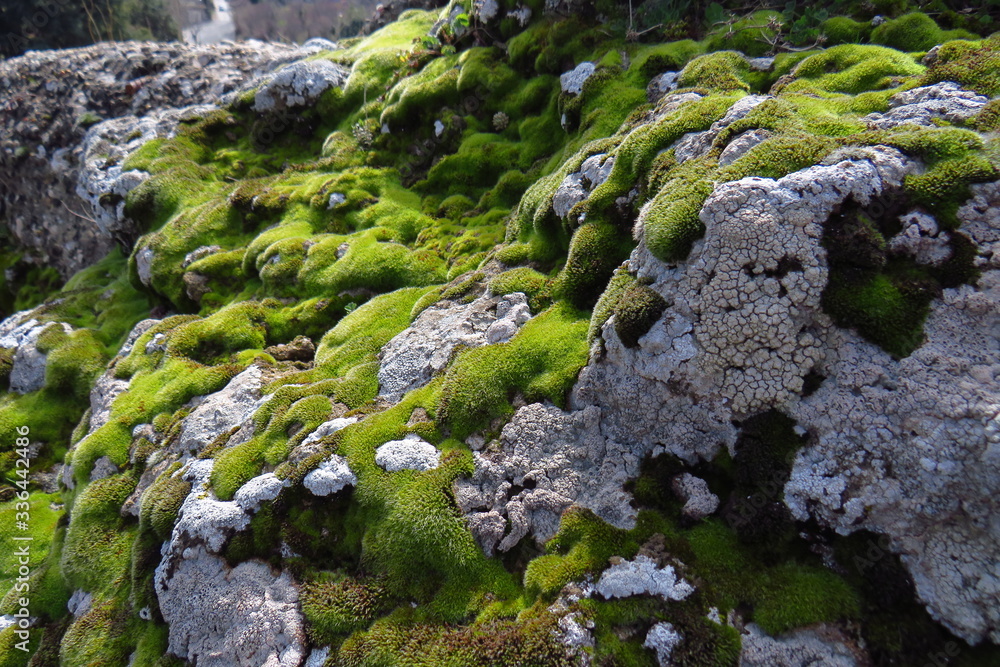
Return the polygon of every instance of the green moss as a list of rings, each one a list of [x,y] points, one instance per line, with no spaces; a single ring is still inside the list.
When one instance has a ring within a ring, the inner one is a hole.
[[[529,402],[545,399],[564,405],[566,393],[575,381],[578,371],[586,362],[588,354],[586,339],[587,322],[575,309],[557,304],[525,324],[510,342],[470,350],[460,353],[445,375],[438,412],[440,422],[450,426],[456,437],[464,438],[494,418],[511,414],[510,399],[519,392]]]
[[[604,290],[615,268],[627,257],[633,246],[631,236],[617,227],[606,223],[586,223],[574,232],[565,266],[559,275],[557,288],[561,294],[577,307],[586,308],[591,306]]]
[[[921,74],[925,69],[907,55],[881,46],[845,44],[827,49],[803,60],[792,72],[793,81],[782,89],[788,92],[822,91],[829,93],[857,94],[868,91],[893,88],[906,78]]]
[[[75,501],[60,564],[63,575],[70,587],[94,593],[114,594],[128,581],[131,546],[135,534],[134,526],[120,516],[122,504],[135,488],[135,481],[126,475],[116,475],[93,482],[79,493]]]
[[[129,619],[124,609],[112,603],[95,603],[88,612],[76,618],[67,630],[61,643],[59,664],[68,667],[87,667],[97,664],[127,664],[134,645],[128,631]]]
[[[173,474],[178,466],[173,466],[159,476],[143,495],[140,516],[141,527],[149,527],[161,542],[169,539],[180,508],[191,489],[191,484]]]
[[[489,286],[492,293],[496,295],[501,295],[521,292],[528,296],[530,306],[533,312],[538,312],[546,308],[551,303],[551,282],[549,278],[535,270],[527,267],[522,267],[506,271],[490,280]]]
[[[939,221],[948,227],[955,228],[958,222],[955,213],[959,205],[969,199],[971,193],[969,189],[970,184],[994,181],[999,173],[997,167],[984,157],[977,154],[941,160],[925,173],[909,175],[904,179],[904,187],[913,198],[915,203],[922,205],[935,213]]]
[[[902,51],[914,52],[919,51],[925,51],[947,40],[944,32],[930,17],[923,13],[915,12],[891,19],[871,30],[871,41],[876,44],[880,44]],[[962,31],[964,37],[975,39],[975,35]],[[958,35],[950,37],[954,39]]]
[[[920,294],[907,294],[888,277],[883,275],[853,281],[846,277],[832,278],[823,296],[823,307],[839,326],[856,328],[859,334],[897,357],[905,357],[923,341],[923,323],[929,311],[929,307]]]
[[[309,625],[310,636],[315,643],[334,644],[338,638],[367,627],[377,618],[387,611],[389,599],[386,589],[375,582],[364,582],[342,577],[331,579],[326,578],[304,583],[300,598],[304,615]]]
[[[614,308],[615,330],[622,343],[628,347],[638,347],[638,341],[652,326],[660,317],[668,304],[657,292],[646,286],[633,283],[622,291]]]
[[[62,543],[62,533],[58,528],[64,516],[62,509],[54,509],[60,499],[58,495],[34,492],[29,494],[26,501],[16,498],[0,505],[0,538],[8,545],[19,545],[17,538],[30,537],[30,546],[27,566],[31,569],[29,585],[32,614],[51,619],[57,618],[64,613],[64,606],[69,594],[59,572],[58,559]],[[26,593],[16,586],[19,569],[22,564],[14,548],[9,548],[0,557],[0,589],[5,593],[0,609],[5,614],[14,614],[20,607],[16,601]],[[17,508],[18,502],[28,504],[30,519],[27,531],[17,528],[16,514],[24,508]]]
[[[937,53],[937,57],[930,66],[922,81],[923,85],[945,81],[953,81],[968,89],[990,97],[1000,94],[1000,37],[995,35],[980,42],[953,41],[942,44]]]
[[[680,88],[704,88],[720,91],[750,91],[752,87],[752,78],[750,66],[740,54],[734,51],[720,51],[699,57],[687,64],[680,74],[677,83]]]
[[[829,571],[812,569],[808,570],[792,565],[776,568],[770,575],[770,589],[765,591],[754,610],[754,619],[767,634],[776,635],[794,628],[822,622],[855,617],[858,613],[858,602],[855,593],[841,577]]]
[[[826,43],[830,46],[863,42],[867,41],[871,33],[872,29],[870,21],[856,21],[846,16],[835,16],[824,21],[821,27],[821,32],[827,39]]]
[[[646,243],[652,253],[663,261],[674,262],[686,258],[692,243],[704,233],[704,226],[698,217],[705,200],[712,193],[713,186],[706,178],[713,165],[705,160],[689,160],[671,173],[670,177],[644,210],[644,221],[643,232]]]
[[[582,580],[586,574],[593,574],[607,567],[609,558],[616,555],[631,559],[640,546],[628,537],[626,531],[613,527],[596,517],[591,511],[578,507],[572,507],[564,513],[561,519],[559,532],[546,544],[546,555],[535,558],[529,563],[524,575],[525,585],[528,591],[552,597],[568,583]]]

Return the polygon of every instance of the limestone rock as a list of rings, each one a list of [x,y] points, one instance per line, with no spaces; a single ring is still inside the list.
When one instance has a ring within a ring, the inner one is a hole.
[[[753,148],[764,141],[771,136],[771,132],[764,129],[756,129],[743,132],[732,139],[720,155],[718,160],[719,166],[728,166],[747,153]]]
[[[499,453],[475,453],[476,470],[471,480],[459,480],[456,484],[456,498],[478,540],[488,555],[496,548],[506,552],[530,533],[540,545],[556,534],[561,513],[574,503],[590,509],[606,521],[620,527],[632,527],[636,515],[622,486],[638,473],[639,459],[628,449],[606,439],[600,431],[600,409],[590,408],[574,413],[566,413],[553,406],[533,404],[521,407],[501,432]],[[505,517],[510,523],[510,531],[497,546],[498,530],[502,520],[496,517]]]
[[[651,104],[655,104],[667,94],[677,88],[677,80],[679,76],[679,72],[673,71],[668,71],[655,76],[648,85],[647,90],[647,99]]]
[[[937,223],[932,216],[918,211],[914,211],[899,217],[903,227],[901,231],[888,242],[889,250],[899,254],[912,256],[917,263],[933,266],[939,266],[947,261],[951,257],[950,236],[948,232],[940,230]]]
[[[235,377],[221,390],[207,397],[184,419],[180,435],[175,447],[177,451],[193,453],[198,452],[210,443],[220,434],[244,424],[259,406],[261,398],[262,373],[258,366],[252,365]]]
[[[889,112],[868,114],[864,120],[874,129],[891,129],[901,125],[910,124],[931,127],[935,126],[934,120],[943,120],[953,123],[961,123],[969,120],[980,112],[990,99],[986,97],[964,89],[954,82],[946,81],[897,93],[889,99]]]
[[[672,479],[672,489],[681,501],[686,502],[681,512],[688,518],[694,520],[700,520],[714,513],[718,508],[720,501],[718,497],[710,491],[705,481],[688,473],[683,473]]]
[[[288,573],[274,574],[265,563],[250,560],[230,569],[222,558],[210,554],[201,545],[190,550],[176,562],[165,568],[166,560],[156,570],[154,584],[161,612],[169,627],[169,652],[191,663],[206,667],[299,667],[306,656],[306,642],[304,624],[298,604],[298,588]]]
[[[572,70],[562,74],[560,77],[560,83],[562,92],[572,95],[579,95],[587,79],[595,73],[596,65],[591,62],[583,62],[578,65]]]
[[[846,640],[838,631],[826,628],[797,630],[779,638],[773,638],[765,634],[757,625],[751,623],[746,626],[746,631],[742,636],[742,650],[739,663],[740,667],[807,667],[820,664],[826,667],[855,667],[863,663],[857,659],[856,649],[847,644]]]
[[[273,473],[266,473],[248,480],[234,495],[234,502],[246,512],[256,512],[264,502],[274,501],[283,489],[289,487],[291,482],[279,478]]]
[[[683,640],[683,636],[674,627],[671,623],[665,622],[659,622],[652,626],[648,632],[645,640],[642,646],[654,650],[656,654],[658,664],[663,667],[671,664],[670,657],[673,651]]]
[[[255,111],[260,112],[269,112],[289,108],[302,106],[315,102],[321,94],[331,88],[342,86],[346,80],[348,73],[343,67],[328,60],[304,60],[286,66],[267,79],[255,95]]]
[[[326,496],[334,494],[349,486],[354,486],[357,482],[357,478],[351,470],[345,458],[338,455],[332,455],[304,477],[303,484],[314,496]]]
[[[441,454],[434,446],[414,434],[408,434],[404,439],[388,442],[376,448],[375,463],[388,472],[396,472],[402,470],[412,470],[423,471],[432,469],[438,466]]]
[[[392,402],[398,402],[408,391],[423,386],[445,367],[451,359],[452,353],[459,345],[470,348],[509,340],[530,316],[525,295],[520,292],[498,298],[485,296],[467,304],[441,302],[428,308],[420,314],[411,326],[393,338],[381,351],[379,374],[380,395]]]
[[[684,600],[696,590],[688,583],[676,575],[674,568],[668,565],[660,568],[652,558],[641,554],[631,561],[622,560],[614,564],[603,572],[594,589],[596,593],[607,599],[631,597],[637,595],[652,595],[675,601]]]

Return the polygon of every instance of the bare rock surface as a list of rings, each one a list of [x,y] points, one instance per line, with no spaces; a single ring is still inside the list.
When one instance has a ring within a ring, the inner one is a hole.
[[[0,204],[8,213],[7,225],[17,246],[27,249],[36,263],[54,266],[64,278],[104,256],[116,241],[134,240],[136,234],[120,216],[120,197],[144,178],[140,174],[120,171],[121,157],[154,136],[168,136],[186,106],[226,104],[230,95],[278,66],[309,54],[295,46],[252,41],[236,44],[193,45],[173,43],[107,42],[76,49],[32,52],[0,62],[0,90],[4,90],[6,103],[0,109]],[[97,162],[103,151],[106,163]]]
[[[258,366],[252,365],[232,379],[223,389],[205,398],[184,420],[176,449],[183,453],[194,453],[200,451],[222,433],[244,424],[260,405],[261,401],[262,372]]]
[[[751,622],[742,636],[742,650],[739,663],[740,667],[811,667],[821,665],[825,667],[855,667],[860,664],[853,648],[847,644],[839,632],[832,630],[824,632],[825,628],[796,630],[779,638],[770,637],[756,625]]]
[[[458,304],[446,301],[431,306],[422,312],[408,328],[396,336],[382,349],[378,376],[381,396],[392,402],[397,402],[409,391],[424,385],[445,368],[457,346],[469,348],[508,341],[530,317],[526,296],[520,292],[500,297],[483,296],[468,304]]]
[[[509,550],[530,532],[541,545],[556,533],[561,512],[574,503],[586,507],[613,525],[626,528],[634,525],[635,511],[629,504],[629,495],[621,488],[627,480],[637,474],[640,459],[628,448],[606,439],[600,431],[600,410],[593,407],[569,414],[555,407],[535,403],[521,408],[502,430],[499,453],[475,453],[476,469],[472,479],[457,481],[456,494],[460,508],[466,513],[473,532],[487,553]],[[510,531],[503,537],[504,519],[510,522]]]
[[[651,595],[677,601],[685,599],[695,591],[694,587],[676,575],[673,566],[658,567],[657,562],[648,556],[640,554],[633,561],[622,560],[613,564],[603,572],[594,589],[596,593],[607,599],[631,597],[637,595]]]
[[[388,472],[396,472],[404,470],[426,471],[437,467],[439,463],[441,454],[438,449],[415,434],[409,434],[401,440],[389,441],[378,447],[375,454],[375,463]]]
[[[288,573],[274,574],[264,562],[246,561],[230,569],[223,559],[207,552],[201,545],[190,550],[182,559],[167,568],[162,565],[156,570],[155,585],[161,611],[169,627],[169,652],[194,664],[207,667],[299,667],[306,655],[306,640],[303,620],[298,605],[298,588]]]
[[[935,121],[944,120],[953,123],[963,123],[978,114],[987,103],[989,98],[961,88],[957,83],[946,81],[897,93],[890,98],[889,103],[890,110],[885,113],[872,113],[865,117],[865,121],[872,127],[878,129],[891,129],[898,126],[908,124],[935,127]]]

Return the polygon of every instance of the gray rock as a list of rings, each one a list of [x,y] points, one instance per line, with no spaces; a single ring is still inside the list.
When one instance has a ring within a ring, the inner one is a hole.
[[[152,266],[154,259],[154,252],[152,248],[148,247],[144,247],[136,253],[134,257],[136,266],[137,274],[141,283],[147,287],[151,287],[152,277]]]
[[[885,113],[872,113],[864,118],[870,127],[878,129],[891,129],[897,126],[911,124],[935,128],[935,121],[943,120],[953,123],[962,123],[969,120],[979,113],[989,100],[989,98],[961,88],[958,84],[949,81],[904,91],[893,95],[889,101],[889,111]]]
[[[476,468],[472,478],[456,482],[456,498],[475,536],[488,555],[496,549],[507,551],[530,533],[540,545],[556,534],[561,513],[574,503],[590,509],[603,519],[619,527],[632,527],[636,514],[622,485],[638,473],[639,460],[627,449],[605,438],[600,431],[600,410],[591,408],[574,413],[566,413],[553,406],[533,404],[521,407],[501,432],[499,453],[474,453]],[[510,531],[497,545],[497,516],[505,517],[510,524]],[[512,495],[514,485],[523,489]]]
[[[718,497],[710,491],[705,481],[688,473],[683,473],[672,479],[672,489],[679,499],[686,504],[682,509],[683,515],[693,520],[700,520],[714,513],[718,508],[720,501]]]
[[[321,94],[334,87],[341,87],[347,79],[348,71],[341,66],[327,60],[298,61],[283,68],[266,80],[255,96],[255,110],[259,113],[270,112],[287,108],[303,106],[315,102]]]
[[[79,617],[84,615],[91,609],[93,598],[91,594],[81,589],[77,589],[71,596],[67,603],[67,610],[75,617]]]
[[[193,453],[199,452],[221,434],[245,423],[253,414],[260,405],[261,397],[262,373],[258,366],[252,365],[231,380],[222,390],[206,397],[184,420],[178,440],[174,447],[177,451]]]
[[[572,95],[579,95],[585,83],[594,73],[596,69],[596,65],[591,62],[583,62],[578,65],[571,71],[564,73],[560,76],[560,83],[562,92]]]
[[[673,71],[668,71],[658,75],[651,80],[647,88],[647,99],[651,104],[655,104],[667,94],[677,88],[677,80],[679,76],[679,72]]]
[[[559,186],[554,195],[552,203],[553,209],[557,216],[565,219],[573,207],[587,198],[588,194],[582,175],[578,173],[573,173],[566,176]]]
[[[396,472],[402,470],[414,470],[423,471],[432,469],[438,466],[441,454],[438,449],[415,434],[409,434],[402,440],[390,441],[378,447],[375,454],[375,463],[388,472]]]
[[[684,640],[683,636],[674,627],[671,623],[665,622],[659,622],[652,626],[648,632],[645,640],[642,646],[654,650],[656,654],[658,664],[662,667],[672,664],[670,660],[673,650]]]
[[[359,421],[358,417],[339,417],[323,423],[305,437],[300,446],[308,446],[318,442],[324,438],[329,436]]]
[[[738,135],[731,141],[721,153],[718,161],[720,166],[728,166],[747,153],[753,148],[764,141],[771,136],[771,132],[764,129],[756,129],[754,130],[749,130]]]
[[[524,294],[517,293],[497,298],[484,296],[468,304],[441,302],[424,310],[408,328],[393,338],[381,351],[379,374],[380,396],[391,402],[398,402],[408,391],[425,385],[448,364],[454,351],[459,345],[470,348],[509,340],[530,316]]]
[[[615,163],[615,158],[606,154],[597,154],[589,157],[583,162],[580,169],[580,173],[583,177],[587,187],[591,192],[599,186],[606,182],[612,171]]]
[[[41,323],[32,317],[33,311],[24,311],[15,314],[0,323],[0,348],[15,350],[9,380],[9,386],[11,391],[21,394],[31,393],[44,387],[47,364],[47,355],[38,349],[37,342],[41,334],[50,326],[61,327],[67,334],[73,330],[69,325],[62,323]]]
[[[912,256],[917,263],[932,266],[940,266],[951,258],[950,235],[945,231],[940,230],[936,220],[928,214],[918,211],[913,211],[898,218],[902,224],[902,230],[890,240],[888,246],[889,250],[896,253]]]
[[[339,47],[336,43],[324,38],[315,37],[308,40],[303,43],[301,49],[307,51],[314,51],[318,52],[325,51],[332,51],[338,49]]]
[[[290,487],[290,482],[279,478],[273,473],[266,473],[251,479],[236,491],[233,500],[243,511],[251,513],[258,511],[263,503],[275,500],[284,488]]]
[[[202,246],[188,253],[187,254],[181,264],[181,268],[186,268],[196,261],[223,251],[222,247],[218,245],[208,245],[206,246]]]
[[[668,565],[662,568],[651,558],[640,553],[631,561],[620,559],[603,572],[593,591],[606,599],[623,598],[639,595],[648,595],[659,596],[666,600],[684,600],[695,591],[694,587],[676,575],[674,568]]]
[[[722,118],[712,124],[709,130],[685,134],[674,146],[676,159],[679,164],[691,159],[703,156],[712,146],[714,141],[723,130],[733,123],[743,118],[759,105],[772,97],[765,95],[747,95],[734,103]]]
[[[93,481],[106,478],[119,473],[118,467],[112,462],[110,458],[106,456],[102,456],[96,460],[90,474],[90,480]]]
[[[349,486],[355,486],[358,480],[351,470],[345,458],[338,455],[332,455],[304,477],[303,484],[314,496],[326,496],[334,494]]]
[[[165,544],[164,560],[181,557],[194,546],[201,545],[211,553],[219,553],[231,535],[249,526],[250,516],[236,501],[219,501],[209,487],[209,481],[215,460],[193,460],[175,474],[192,484],[191,491],[182,504],[169,542]]]
[[[742,638],[742,649],[739,663],[740,667],[808,667],[819,665],[826,667],[856,667],[861,664],[856,655],[861,652],[847,643],[847,639],[838,630],[824,626],[814,629],[805,629],[794,631],[779,638],[767,636],[756,624],[750,623],[746,627]]]
[[[169,627],[169,652],[200,667],[299,667],[306,656],[306,640],[303,621],[298,603],[298,589],[288,572],[274,574],[264,562],[246,561],[230,569],[221,558],[210,554],[201,546],[196,546],[174,561],[164,560],[155,571],[154,584],[162,615]]]

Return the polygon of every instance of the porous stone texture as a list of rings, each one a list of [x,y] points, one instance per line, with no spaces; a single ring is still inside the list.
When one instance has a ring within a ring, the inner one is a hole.
[[[107,42],[76,49],[36,51],[0,62],[0,90],[4,90],[5,104],[0,107],[0,210],[7,210],[6,224],[15,246],[26,250],[35,264],[55,267],[64,278],[105,256],[117,240],[101,229],[104,224],[111,230],[120,223],[116,198],[107,199],[94,211],[89,207],[93,196],[104,190],[112,195],[131,187],[138,176],[118,173],[120,154],[149,139],[166,128],[159,124],[167,110],[206,104],[224,105],[228,96],[280,64],[307,55],[295,46],[254,42],[194,45],[176,43]],[[108,154],[110,164],[99,166],[104,175],[93,180],[94,172],[81,184],[81,170],[93,170],[103,145],[116,147]],[[122,118],[123,122],[93,128],[96,122]],[[139,131],[143,136],[120,141]]]
[[[346,69],[328,60],[308,60],[290,64],[265,79],[262,86],[255,95],[254,103],[256,112],[269,112],[306,105],[315,102],[321,94],[334,87],[341,87],[349,74]]]
[[[264,562],[246,561],[230,569],[223,559],[207,553],[202,545],[185,552],[183,557],[165,567],[166,560],[156,570],[154,582],[161,612],[169,627],[169,653],[202,667],[299,667],[306,656],[304,624],[298,604],[298,588],[287,571],[276,575]]]
[[[961,231],[976,243],[979,252],[974,262],[979,268],[1000,269],[1000,181],[969,186],[973,197],[958,210],[958,217],[962,222]]]
[[[650,82],[647,87],[647,99],[651,104],[655,104],[667,94],[677,88],[677,80],[679,76],[679,72],[673,71],[668,71],[655,76]]]
[[[987,637],[1000,643],[1000,577],[994,555],[1000,551],[1000,446],[998,410],[1000,399],[1000,271],[985,272],[977,285],[945,290],[942,299],[934,302],[924,327],[926,342],[899,362],[848,330],[829,333],[830,353],[818,370],[827,378],[816,392],[791,406],[790,414],[811,434],[811,443],[798,453],[784,497],[795,518],[816,517],[843,533],[865,529],[886,534],[913,578],[917,593],[933,617],[971,644]]]
[[[731,140],[720,155],[718,160],[719,166],[728,166],[750,151],[750,150],[770,137],[772,133],[768,130],[764,129],[754,129],[741,133]]]
[[[415,434],[408,434],[404,439],[387,442],[376,449],[375,463],[388,472],[395,472],[403,470],[409,470],[426,471],[437,467],[439,463],[441,454],[438,449]]]
[[[345,458],[339,455],[332,455],[304,477],[303,484],[314,496],[326,496],[334,494],[349,486],[357,485],[357,478],[351,470]]]
[[[895,253],[911,256],[917,263],[932,266],[940,266],[953,256],[950,244],[951,239],[949,233],[941,230],[933,217],[920,211],[913,211],[899,218],[902,225],[902,230],[890,240],[888,246],[889,250]]]
[[[262,372],[258,366],[252,365],[231,380],[223,389],[204,398],[184,421],[177,443],[173,446],[176,451],[185,454],[193,454],[199,452],[221,434],[245,423],[254,413],[261,403]]]
[[[339,417],[323,423],[310,433],[303,440],[299,447],[307,447],[317,443],[324,438],[334,434],[342,429],[359,421],[359,417]]]
[[[595,625],[593,618],[581,611],[579,601],[591,597],[593,591],[590,583],[581,584],[573,582],[564,587],[554,602],[546,609],[549,613],[558,617],[557,628],[554,633],[556,638],[568,651],[568,656],[574,660],[572,664],[587,667],[592,664],[592,656],[595,643],[593,632]]]
[[[567,175],[560,184],[553,196],[552,207],[557,216],[566,219],[572,208],[581,202],[585,201],[594,190],[608,179],[614,166],[615,158],[606,154],[598,154],[589,157],[583,162],[579,171]]]
[[[203,104],[180,108],[152,109],[142,118],[130,115],[101,122],[88,130],[76,152],[79,168],[76,195],[86,203],[101,236],[117,242],[124,247],[131,247],[142,232],[124,213],[126,195],[150,177],[147,173],[135,170],[123,171],[122,164],[129,155],[153,139],[173,136],[180,121],[193,121],[203,117],[218,107]]]
[[[76,589],[67,602],[67,609],[73,616],[77,617],[82,616],[88,612],[92,605],[93,598],[91,594],[81,589]]]
[[[708,130],[688,133],[681,137],[674,147],[676,159],[679,164],[691,159],[699,157],[708,152],[718,135],[731,124],[743,118],[761,103],[771,98],[771,96],[763,95],[747,95],[734,103],[722,118],[714,122]]]
[[[93,481],[106,478],[119,473],[118,467],[112,462],[110,458],[106,456],[102,456],[96,460],[90,474],[90,480]]]
[[[284,488],[290,487],[290,481],[278,478],[274,473],[266,473],[251,479],[236,491],[233,500],[243,510],[250,513],[258,511],[263,503],[275,500]]]
[[[777,638],[770,637],[755,624],[749,623],[741,637],[742,649],[739,663],[740,667],[809,667],[822,665],[824,667],[857,667],[860,663],[857,656],[857,649],[848,644],[840,631],[824,626],[814,629],[805,629],[797,630]]]
[[[202,545],[211,553],[219,553],[230,536],[249,526],[250,516],[241,504],[234,501],[219,501],[209,487],[209,480],[215,462],[211,459],[191,461],[173,475],[191,483],[191,490],[180,508],[170,541],[165,544],[165,559],[181,556],[194,545]]]
[[[596,65],[591,62],[583,62],[576,66],[573,70],[563,73],[560,77],[561,92],[571,95],[579,95],[587,79],[595,73]]]
[[[665,622],[659,622],[652,626],[648,632],[645,640],[643,646],[651,649],[655,651],[658,663],[661,667],[670,665],[670,658],[673,651],[683,640],[683,636],[677,631],[671,623]]]
[[[695,244],[687,260],[671,266],[655,258],[642,243],[633,253],[627,267],[671,304],[634,349],[625,347],[614,332],[613,317],[602,329],[603,346],[597,348],[580,375],[569,404],[575,411],[590,405],[602,407],[601,431],[607,438],[625,444],[638,456],[668,452],[690,463],[712,459],[722,446],[733,447],[736,434],[732,419],[784,404],[799,395],[805,377],[826,354],[822,332],[831,324],[821,310],[820,298],[827,281],[826,254],[820,244],[823,222],[849,197],[861,203],[901,183],[909,165],[899,152],[879,147],[842,161],[833,155],[827,164],[814,166],[776,180],[753,178],[718,185],[699,214],[706,227],[704,239]]]
[[[718,497],[710,491],[706,482],[702,479],[694,476],[689,473],[683,473],[672,479],[672,489],[679,499],[685,503],[682,509],[682,514],[692,520],[700,520],[714,513],[718,508],[720,501]]]
[[[50,326],[61,327],[66,334],[72,332],[72,327],[64,323],[41,322],[33,317],[34,311],[21,311],[0,322],[0,349],[14,350],[13,363],[8,380],[11,391],[21,394],[27,394],[41,389],[45,383],[45,373],[47,365],[47,354],[38,349],[37,342],[40,335]]]
[[[920,87],[898,93],[892,96],[889,101],[890,110],[885,113],[872,113],[864,118],[870,127],[877,129],[889,129],[906,124],[936,127],[935,121],[945,120],[951,123],[961,124],[977,115],[988,102],[989,98],[961,88],[957,83],[947,81],[928,86]]]
[[[626,528],[634,526],[635,510],[629,505],[629,496],[622,488],[625,482],[638,474],[639,458],[631,450],[605,438],[600,430],[600,410],[593,407],[569,414],[554,406],[535,403],[520,408],[501,433],[500,451],[475,454],[475,472],[471,479],[456,481],[456,499],[478,541],[486,553],[509,550],[530,532],[541,545],[556,533],[561,513],[574,503],[590,509],[603,519],[616,526]],[[510,531],[503,537],[504,527],[509,520]]]
[[[658,567],[657,562],[648,556],[639,553],[633,561],[619,560],[604,571],[594,588],[595,593],[607,599],[631,597],[637,595],[650,595],[659,596],[667,600],[684,600],[695,591],[694,587],[681,578],[677,576],[672,566]]]
[[[448,301],[440,302],[424,310],[408,328],[393,338],[381,351],[378,376],[381,396],[392,403],[398,402],[408,391],[425,385],[448,364],[454,351],[459,345],[470,348],[509,340],[530,317],[526,296],[522,292],[498,297],[483,296],[468,304],[459,304]]]

